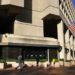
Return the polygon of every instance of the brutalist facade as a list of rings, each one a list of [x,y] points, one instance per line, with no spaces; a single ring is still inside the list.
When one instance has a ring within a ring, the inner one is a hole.
[[[74,41],[74,37],[72,33],[66,24],[70,22],[66,20],[68,19],[67,18],[63,12],[63,8],[65,8],[65,12],[67,12],[65,5],[64,7],[63,5],[70,1],[70,0],[37,0],[5,0],[1,0],[0,4],[0,58],[6,58],[4,59],[14,58],[18,58],[16,57],[20,54],[22,54],[23,58],[26,59],[36,58],[36,56],[39,56],[40,59],[47,58],[49,63],[53,58],[54,58],[70,60],[71,59],[74,57],[73,54],[74,50],[73,48],[71,49],[72,53],[69,53],[70,48],[69,43],[70,43],[74,44],[73,39]],[[71,42],[67,43],[66,42],[66,37],[68,42],[70,39],[70,35],[72,37],[71,40]],[[75,18],[73,15],[72,14],[72,18]],[[65,20],[64,18],[65,16]]]

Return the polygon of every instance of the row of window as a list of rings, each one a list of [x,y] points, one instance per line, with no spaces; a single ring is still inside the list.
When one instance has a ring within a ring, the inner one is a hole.
[[[59,0],[59,5],[61,6],[61,10],[64,10],[64,14],[66,14],[67,19],[68,17],[69,22],[71,22],[72,21],[74,17],[72,13],[73,13],[72,10],[72,8],[69,1],[65,2],[65,0]],[[64,5],[64,3],[65,3],[65,4]]]

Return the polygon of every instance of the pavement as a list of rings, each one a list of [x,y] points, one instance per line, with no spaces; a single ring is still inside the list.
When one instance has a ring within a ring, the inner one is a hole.
[[[66,67],[62,68],[64,67],[56,68],[48,67],[50,68],[37,67],[32,67],[34,66],[30,67],[24,67],[24,68],[20,70],[14,69],[16,68],[11,68],[0,70],[0,75],[75,75],[75,66],[70,67]]]

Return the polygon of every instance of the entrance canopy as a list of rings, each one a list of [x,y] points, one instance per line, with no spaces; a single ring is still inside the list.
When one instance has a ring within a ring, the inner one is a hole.
[[[15,46],[31,46],[44,47],[53,47],[51,48],[56,47],[54,48],[59,47],[59,43],[57,39],[51,38],[37,37],[21,36],[19,36],[8,34],[4,34],[6,35],[2,35],[1,45]]]

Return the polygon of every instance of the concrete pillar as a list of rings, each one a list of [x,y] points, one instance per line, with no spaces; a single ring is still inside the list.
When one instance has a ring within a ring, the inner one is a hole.
[[[70,48],[72,51],[71,56],[71,60],[73,60],[73,36],[71,34],[70,39]]]
[[[68,51],[67,53],[68,47],[69,39],[68,35],[68,31],[65,27],[65,49],[66,47],[65,52],[65,56],[67,61],[67,57]]]
[[[75,59],[75,37],[74,39],[74,61]]]
[[[64,25],[62,21],[57,25],[58,36],[58,40],[62,48],[61,52],[60,53],[60,59],[64,59],[65,61],[65,49],[64,36]]]
[[[70,42],[69,38],[70,40],[69,36],[70,38],[69,31],[67,28],[65,35],[65,45],[67,49],[67,56],[66,54],[67,58],[65,59],[70,60],[70,53],[71,55],[70,51],[71,53],[70,48]]]
[[[47,50],[47,54],[48,64],[50,64],[50,53],[48,48]]]
[[[74,36],[73,38],[73,61],[74,59]]]

